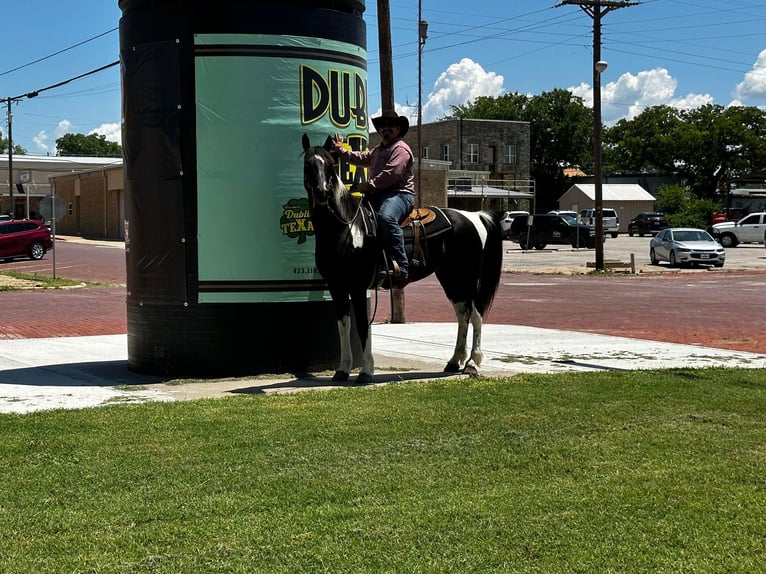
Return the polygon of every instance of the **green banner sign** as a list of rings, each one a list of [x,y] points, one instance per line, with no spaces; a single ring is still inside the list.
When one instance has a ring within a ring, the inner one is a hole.
[[[291,302],[329,299],[323,282],[315,267],[313,232],[304,184],[301,134],[306,133],[319,145],[329,134],[340,132],[356,147],[367,147],[366,51],[358,46],[320,38],[273,36],[254,34],[205,34],[195,36],[195,64],[199,303],[252,302]],[[342,176],[348,183],[362,176],[344,165]]]

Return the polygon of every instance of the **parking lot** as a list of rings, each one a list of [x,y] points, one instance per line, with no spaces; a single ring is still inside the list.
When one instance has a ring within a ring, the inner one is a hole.
[[[665,263],[658,266],[651,265],[649,259],[649,248],[650,236],[641,237],[622,234],[616,238],[608,237],[604,244],[604,259],[606,266],[616,271],[630,272],[631,256],[634,262],[636,273],[699,272],[718,273],[734,270],[766,270],[766,251],[763,244],[741,244],[736,247],[726,249],[726,262],[722,270],[704,266],[697,268],[673,268]],[[504,272],[562,273],[587,273],[595,270],[587,264],[595,264],[596,249],[575,249],[565,245],[551,245],[543,250],[524,250],[516,243],[509,240],[504,240]]]

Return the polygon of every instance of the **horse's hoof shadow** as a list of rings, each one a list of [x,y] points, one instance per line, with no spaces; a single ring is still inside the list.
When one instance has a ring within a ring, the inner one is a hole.
[[[359,386],[373,384],[373,378],[371,374],[365,373],[360,373],[355,380],[354,384]]]
[[[453,373],[460,372],[460,367],[458,363],[450,362],[444,367],[444,372]]]
[[[336,371],[332,378],[333,383],[334,382],[343,382],[348,381],[349,377],[349,373],[345,371],[337,370],[339,371]]]

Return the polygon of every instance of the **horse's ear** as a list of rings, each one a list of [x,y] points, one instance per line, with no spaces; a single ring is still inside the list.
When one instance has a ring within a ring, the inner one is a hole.
[[[302,144],[304,151],[308,151],[310,147],[310,141],[308,136],[305,132],[302,137]]]
[[[329,152],[336,152],[335,147],[333,143],[333,137],[330,135],[328,135],[324,143],[324,149],[328,151]]]

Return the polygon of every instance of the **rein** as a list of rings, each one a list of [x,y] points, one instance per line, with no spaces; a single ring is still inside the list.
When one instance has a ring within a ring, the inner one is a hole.
[[[354,223],[361,213],[364,198],[359,203],[355,210],[354,214],[349,221],[342,218],[331,205],[329,201],[326,204],[327,211],[339,222],[350,227]],[[345,193],[348,194],[347,190]]]

